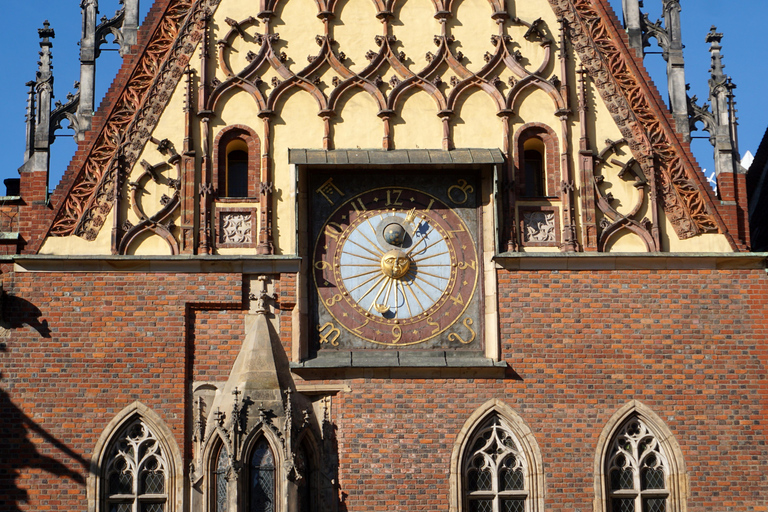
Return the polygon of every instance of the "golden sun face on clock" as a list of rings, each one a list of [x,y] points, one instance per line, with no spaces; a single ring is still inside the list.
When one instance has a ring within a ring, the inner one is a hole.
[[[474,340],[473,320],[465,313],[476,292],[479,269],[475,244],[469,228],[461,216],[437,198],[420,190],[405,188],[379,188],[349,197],[332,212],[318,231],[313,258],[314,281],[320,310],[318,327],[320,342],[336,346],[341,341],[353,348],[365,348],[365,342],[394,346],[413,345],[443,336],[450,343],[467,344]]]

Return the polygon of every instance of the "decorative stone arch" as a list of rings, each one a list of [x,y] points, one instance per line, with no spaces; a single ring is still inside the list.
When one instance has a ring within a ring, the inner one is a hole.
[[[613,439],[624,425],[633,418],[639,418],[648,428],[656,438],[662,450],[668,465],[668,471],[667,482],[669,494],[667,501],[667,512],[686,512],[689,489],[688,475],[686,470],[682,451],[672,432],[660,417],[642,403],[636,400],[631,400],[617,411],[607,422],[598,439],[594,465],[594,486],[595,496],[593,508],[594,512],[607,512],[608,491],[606,487],[607,476],[605,472],[605,465]]]
[[[106,512],[105,501],[104,476],[103,471],[108,461],[106,460],[113,442],[126,426],[138,419],[142,420],[157,438],[165,455],[168,466],[167,512],[183,512],[184,486],[184,474],[181,453],[175,440],[173,432],[169,429],[161,417],[149,408],[140,402],[136,401],[122,410],[105,427],[94,448],[90,466],[90,472],[86,483],[87,491],[88,512]]]
[[[525,182],[524,153],[527,145],[534,141],[540,141],[542,146],[544,163],[543,167],[545,187],[545,197],[560,199],[560,190],[558,186],[560,175],[560,151],[558,138],[554,130],[548,125],[537,122],[533,122],[524,125],[518,129],[514,136],[513,144],[514,152],[514,176],[509,178],[515,182],[515,190],[518,200],[525,198]]]
[[[464,476],[462,471],[469,445],[475,431],[483,426],[486,421],[496,414],[515,436],[521,447],[527,463],[525,482],[525,486],[528,492],[526,512],[544,512],[544,473],[541,452],[533,434],[522,418],[510,407],[498,399],[491,399],[477,409],[467,420],[458,434],[452,450],[450,466],[450,512],[469,512],[464,509],[463,498]]]
[[[285,460],[282,441],[277,436],[267,425],[262,424],[251,431],[243,442],[238,456],[243,469],[239,472],[237,487],[237,505],[236,510],[249,511],[249,503],[250,495],[249,482],[251,478],[249,466],[253,451],[261,437],[266,440],[271,450],[274,461],[275,497],[274,512],[285,512],[289,510],[286,488],[287,480],[284,465]]]
[[[227,148],[234,144],[239,144],[248,156],[248,174],[247,197],[239,197],[235,199],[239,202],[246,200],[258,200],[261,164],[261,143],[257,133],[251,127],[237,124],[228,126],[221,130],[216,137],[214,144],[213,165],[213,172],[212,181],[216,187],[218,200],[226,197],[226,184]]]

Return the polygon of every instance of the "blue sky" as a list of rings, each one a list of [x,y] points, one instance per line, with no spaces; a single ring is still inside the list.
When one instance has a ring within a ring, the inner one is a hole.
[[[765,53],[768,46],[768,30],[764,27],[768,15],[768,0],[681,0],[687,81],[691,83],[691,92],[704,102],[708,95],[709,45],[703,41],[713,23],[723,34],[723,53],[727,71],[737,85],[736,98],[739,115],[740,150],[742,155],[747,151],[755,152],[768,125],[768,110],[763,99],[763,91],[768,83],[768,60]],[[0,180],[18,176],[17,168],[23,163],[26,95],[25,83],[34,79],[39,51],[37,31],[47,18],[56,32],[53,49],[55,99],[64,102],[79,74],[78,45],[81,27],[80,0],[25,0],[17,2],[4,2],[3,10],[9,20],[15,20],[0,31],[0,46],[6,49],[0,57],[6,77],[0,83],[0,93],[5,100],[4,121],[0,126],[0,146],[5,157],[0,168]],[[52,148],[50,189],[55,187],[74,153],[76,147],[68,129],[58,131],[59,136]],[[120,58],[116,52],[105,52],[97,64],[97,99],[102,97],[120,65]],[[645,62],[660,90],[666,90],[665,63],[660,55],[648,55]],[[708,140],[693,140],[694,154],[703,168],[712,170],[712,150]],[[100,15],[111,17],[118,8],[118,0],[100,0]],[[645,0],[645,9],[654,21],[659,18],[662,0]],[[152,0],[140,0],[142,18],[149,9]],[[620,18],[621,0],[610,0]],[[0,183],[0,196],[6,192]],[[693,135],[707,136],[702,131]]]

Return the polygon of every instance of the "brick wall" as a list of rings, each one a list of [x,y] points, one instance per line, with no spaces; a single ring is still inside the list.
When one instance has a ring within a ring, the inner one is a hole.
[[[690,479],[689,510],[766,510],[768,486],[763,475],[768,453],[763,423],[768,398],[766,333],[768,279],[762,271],[499,272],[499,305],[504,358],[510,366],[505,379],[359,379],[348,382],[353,391],[339,394],[335,407],[339,439],[341,489],[349,511],[386,510],[448,510],[450,455],[458,432],[473,411],[493,397],[504,401],[521,416],[533,432],[542,453],[545,475],[545,510],[592,511],[593,473],[598,437],[611,416],[632,398],[643,402],[667,423],[681,447]]]
[[[86,511],[86,480],[93,448],[107,423],[119,412],[137,399],[158,413],[176,435],[176,441],[184,454],[183,430],[185,422],[186,380],[194,360],[187,346],[185,311],[188,303],[211,303],[214,310],[222,304],[242,303],[242,276],[229,274],[185,274],[37,273],[4,273],[7,313],[12,333],[0,350],[0,510],[51,510]],[[226,339],[234,345],[238,339]]]
[[[504,379],[470,378],[458,371],[454,378],[383,378],[377,373],[359,374],[345,382],[352,390],[335,395],[331,417],[337,428],[340,464],[340,487],[345,511],[444,511],[448,510],[450,457],[458,433],[471,413],[492,397],[511,406],[530,427],[541,450],[545,474],[546,510],[591,511],[594,496],[592,476],[598,437],[611,415],[633,398],[641,401],[665,421],[682,449],[690,481],[689,511],[766,510],[768,485],[763,475],[768,453],[763,423],[768,399],[767,358],[768,277],[763,269],[752,270],[644,271],[498,271],[503,358],[510,364]],[[85,510],[85,482],[92,450],[107,423],[127,405],[138,399],[158,413],[173,431],[186,458],[182,428],[190,422],[186,392],[188,379],[223,381],[242,341],[242,278],[238,274],[43,273],[3,273],[5,290],[10,294],[10,336],[0,350],[0,510]],[[283,305],[292,304],[293,275],[284,275],[274,286]],[[289,352],[290,311],[278,310],[281,338]]]

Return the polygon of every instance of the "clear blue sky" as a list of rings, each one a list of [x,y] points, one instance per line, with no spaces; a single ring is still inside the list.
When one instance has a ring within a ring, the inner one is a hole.
[[[764,28],[768,15],[768,0],[681,0],[687,81],[691,83],[691,92],[704,101],[708,95],[709,45],[703,41],[713,23],[724,34],[723,51],[727,71],[737,85],[736,98],[740,122],[740,148],[742,155],[747,151],[755,152],[768,125],[768,110],[763,99],[768,77],[766,50],[768,46],[768,29]],[[6,49],[0,58],[6,77],[0,83],[0,93],[5,100],[4,121],[0,126],[0,145],[5,156],[0,167],[0,180],[18,176],[17,169],[23,163],[26,93],[25,83],[34,79],[39,51],[37,30],[47,18],[56,32],[53,50],[54,57],[55,99],[64,102],[79,74],[78,45],[81,27],[80,0],[23,0],[3,3],[3,11],[10,21],[0,33],[0,47]],[[74,153],[75,145],[68,129],[63,129],[52,148],[51,179],[50,188],[55,187]],[[97,98],[104,95],[121,62],[117,52],[106,52],[98,61],[97,76]],[[660,90],[666,89],[665,65],[661,55],[648,55],[645,61]],[[702,167],[712,170],[712,149],[707,140],[694,140],[694,152]],[[100,15],[112,16],[118,8],[118,0],[100,0]],[[655,21],[659,16],[662,0],[645,0],[645,9]],[[141,0],[142,19],[149,9],[152,0]],[[620,18],[621,0],[610,0]],[[0,196],[6,192],[0,182]],[[701,132],[694,135],[707,135]]]

